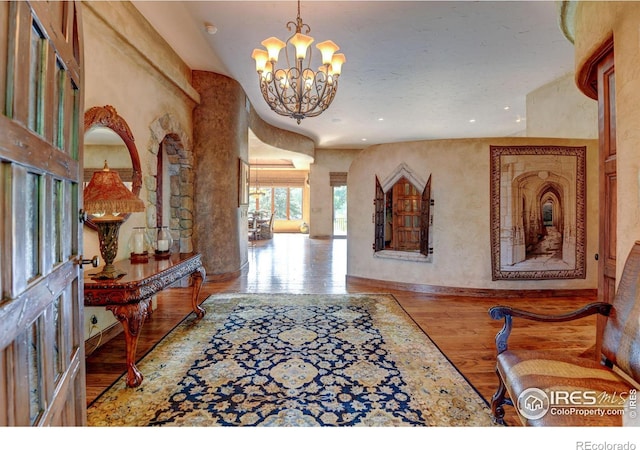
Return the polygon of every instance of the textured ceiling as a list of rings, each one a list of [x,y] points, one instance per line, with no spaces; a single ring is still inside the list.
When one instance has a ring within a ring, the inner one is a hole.
[[[526,94],[572,71],[574,67],[573,46],[560,31],[555,1],[301,1],[301,18],[310,26],[315,42],[332,39],[347,57],[334,103],[320,117],[304,119],[299,126],[293,119],[278,116],[267,107],[260,93],[251,53],[266,37],[275,36],[285,41],[290,34],[285,24],[297,16],[296,1],[159,1],[136,1],[132,2],[192,69],[213,71],[232,77],[241,84],[259,115],[270,124],[308,136],[322,148],[359,148],[378,143],[431,139],[524,135],[526,128]],[[217,29],[216,34],[207,34],[205,24],[213,24]]]

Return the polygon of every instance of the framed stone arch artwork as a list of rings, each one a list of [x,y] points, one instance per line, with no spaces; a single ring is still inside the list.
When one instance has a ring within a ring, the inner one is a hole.
[[[531,279],[560,279],[585,278],[585,195],[586,147],[544,146],[490,146],[490,214],[492,273],[492,280]]]

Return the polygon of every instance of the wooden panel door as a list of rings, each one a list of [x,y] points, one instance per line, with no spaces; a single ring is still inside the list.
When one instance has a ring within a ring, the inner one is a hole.
[[[0,21],[7,26],[0,27],[0,57],[4,63],[0,68],[0,102],[3,106],[0,122],[0,198],[3,204],[0,224],[0,288],[2,295],[0,306],[0,426],[85,425],[86,419],[83,326],[83,289],[81,267],[77,263],[82,245],[80,215],[82,171],[82,60],[81,23],[80,2],[17,1],[0,3]]]
[[[599,62],[597,72],[599,120],[599,160],[600,208],[598,270],[599,274],[598,295],[598,300],[611,303],[615,294],[616,276],[616,260],[617,192],[616,135],[615,80],[614,57],[612,50]],[[606,318],[599,318],[596,345],[596,357],[599,358],[602,335]]]
[[[407,179],[403,177],[393,186],[393,239],[396,250],[420,250],[420,245],[421,228],[420,223],[421,215],[422,195]]]

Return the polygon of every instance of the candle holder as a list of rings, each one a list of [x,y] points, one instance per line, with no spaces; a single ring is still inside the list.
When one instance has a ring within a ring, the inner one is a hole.
[[[129,241],[130,256],[131,262],[135,264],[140,263],[147,263],[149,260],[149,253],[148,251],[151,245],[144,227],[135,227]]]
[[[166,259],[170,258],[171,254],[171,249],[173,241],[169,230],[167,226],[163,227],[158,227],[157,232],[155,244],[155,259]]]

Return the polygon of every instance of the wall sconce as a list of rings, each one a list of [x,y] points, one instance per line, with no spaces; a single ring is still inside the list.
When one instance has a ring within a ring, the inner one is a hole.
[[[102,171],[96,171],[84,191],[84,209],[86,213],[92,215],[92,220],[98,230],[101,255],[105,262],[105,266],[101,272],[90,275],[91,278],[101,280],[113,280],[118,279],[127,273],[115,269],[113,262],[117,254],[119,229],[124,219],[121,214],[144,211],[144,203],[125,186],[117,172],[109,170],[106,160]]]

